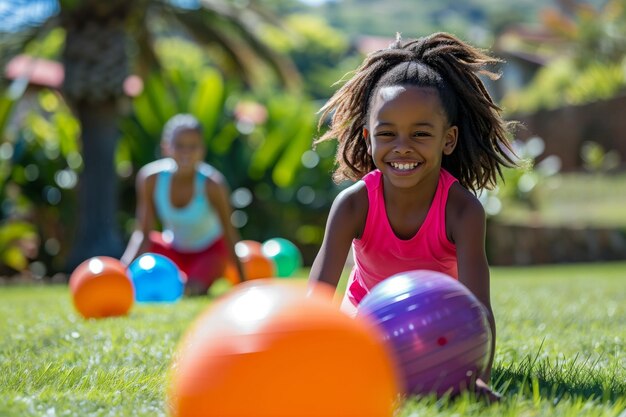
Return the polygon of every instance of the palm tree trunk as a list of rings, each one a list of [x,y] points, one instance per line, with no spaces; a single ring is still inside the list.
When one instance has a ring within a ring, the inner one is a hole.
[[[84,169],[80,176],[78,193],[77,230],[68,261],[68,271],[72,270],[81,262],[93,256],[105,256],[120,257],[123,251],[123,242],[118,228],[117,215],[117,178],[114,165],[115,152],[119,137],[117,128],[118,112],[114,100],[91,102],[84,101],[75,109],[82,127],[82,152]]]

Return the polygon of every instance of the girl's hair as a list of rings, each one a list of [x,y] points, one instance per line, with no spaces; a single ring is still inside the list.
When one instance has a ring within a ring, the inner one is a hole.
[[[202,135],[202,125],[196,117],[190,114],[181,113],[173,116],[167,121],[163,128],[161,142],[170,146],[176,136],[183,131],[190,130],[196,131]]]
[[[487,70],[486,66],[503,62],[447,33],[436,33],[429,36],[405,42],[399,38],[386,49],[371,53],[356,71],[353,77],[338,90],[320,110],[321,117],[318,125],[319,129],[326,117],[332,114],[330,128],[314,144],[333,139],[339,140],[336,158],[338,165],[333,177],[337,181],[346,179],[357,180],[375,168],[373,160],[368,153],[363,131],[368,119],[369,107],[377,89],[387,86],[406,85],[435,88],[438,92],[449,123],[458,126],[459,133],[456,147],[452,154],[443,156],[442,166],[458,179],[463,186],[475,192],[483,188],[494,188],[498,176],[502,177],[501,166],[515,166],[512,149],[507,136],[512,123],[503,121],[500,114],[501,110],[493,101],[477,74],[482,74],[496,80],[500,75]]]

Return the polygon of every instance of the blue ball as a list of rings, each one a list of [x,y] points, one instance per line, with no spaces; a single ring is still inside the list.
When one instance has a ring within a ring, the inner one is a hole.
[[[135,289],[135,300],[138,302],[174,302],[180,299],[184,292],[185,283],[182,275],[176,264],[165,256],[153,253],[145,253],[134,260],[130,265],[128,270],[129,275],[133,282]]]

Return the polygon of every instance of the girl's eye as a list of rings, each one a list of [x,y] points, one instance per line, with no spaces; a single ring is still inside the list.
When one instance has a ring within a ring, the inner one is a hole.
[[[421,132],[416,132],[414,133],[414,137],[428,137],[432,135],[428,132],[419,131]]]

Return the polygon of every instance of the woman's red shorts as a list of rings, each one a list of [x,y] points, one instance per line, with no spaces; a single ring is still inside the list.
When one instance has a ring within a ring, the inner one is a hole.
[[[160,232],[152,231],[149,236],[150,242],[149,252],[160,254],[165,256],[172,260],[187,277],[188,282],[196,282],[200,284],[204,284],[207,288],[218,278],[223,276],[228,260],[229,255],[226,243],[224,239],[220,238],[205,249],[194,252],[184,252],[174,249],[171,244],[164,241]]]

